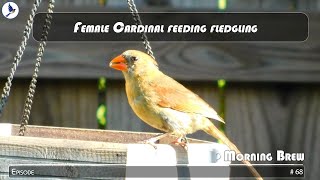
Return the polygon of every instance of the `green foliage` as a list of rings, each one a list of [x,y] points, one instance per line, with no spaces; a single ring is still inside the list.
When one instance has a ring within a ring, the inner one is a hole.
[[[227,7],[227,0],[218,0],[218,9],[221,10],[225,10]]]
[[[106,117],[107,115],[107,109],[106,105],[102,104],[98,107],[96,114],[96,116],[98,123],[99,127],[106,127],[107,123]]]
[[[220,89],[225,87],[226,85],[226,81],[224,79],[220,79],[216,82],[218,82],[218,88]]]
[[[96,116],[98,124],[98,128],[101,129],[106,129],[107,125],[107,118],[106,120],[107,113],[106,100],[107,82],[106,78],[102,77],[100,77],[98,81],[98,107],[96,112]]]
[[[104,91],[106,88],[106,78],[102,77],[100,79],[99,77],[98,86],[98,90],[100,91]]]

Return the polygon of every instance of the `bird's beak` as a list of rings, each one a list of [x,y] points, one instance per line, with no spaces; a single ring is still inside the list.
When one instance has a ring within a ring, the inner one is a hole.
[[[127,71],[127,62],[125,58],[121,55],[120,55],[116,57],[109,63],[109,67],[110,67],[117,70],[123,71]]]

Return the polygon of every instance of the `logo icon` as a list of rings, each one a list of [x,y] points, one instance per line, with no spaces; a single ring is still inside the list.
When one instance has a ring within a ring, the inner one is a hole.
[[[18,14],[19,13],[19,9],[17,5],[18,4],[16,4],[13,2],[8,2],[4,4],[2,8],[2,12],[3,16],[7,18],[7,19],[11,19],[15,18]]]

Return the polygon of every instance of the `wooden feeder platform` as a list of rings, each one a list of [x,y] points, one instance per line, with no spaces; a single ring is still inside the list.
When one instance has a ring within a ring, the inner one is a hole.
[[[10,129],[11,134],[2,135],[0,131],[0,177],[8,177],[9,166],[13,164],[60,164],[64,163],[71,164],[128,164],[128,146],[159,135],[158,133],[133,132],[106,130],[99,130],[72,128],[68,128],[28,125],[24,136],[17,136],[19,129],[19,125],[11,124],[6,124],[5,130]],[[169,147],[175,151],[176,159],[174,160],[176,164],[188,164],[188,153],[181,147],[168,144],[177,138],[170,136],[160,140],[158,146]],[[154,149],[151,145],[145,144],[139,144],[146,147],[145,148],[136,152],[137,156],[145,157],[146,149]],[[193,143],[212,143],[205,141],[193,139],[189,139],[190,145]],[[3,124],[0,123],[3,129]]]

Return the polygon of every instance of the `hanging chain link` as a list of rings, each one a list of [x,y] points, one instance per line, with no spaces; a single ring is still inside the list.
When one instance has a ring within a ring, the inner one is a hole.
[[[128,5],[131,12],[134,20],[137,26],[138,25],[143,25],[139,15],[138,11],[134,2],[134,0],[127,0]],[[143,41],[143,43],[147,52],[147,54],[149,54],[154,60],[155,58],[153,54],[153,52],[147,37],[145,32],[142,32],[141,34],[141,38]]]
[[[44,24],[40,42],[39,43],[38,51],[36,61],[35,67],[31,82],[30,83],[28,92],[23,111],[22,115],[20,128],[19,132],[19,136],[24,136],[25,130],[29,120],[35,92],[38,74],[41,63],[42,58],[44,53],[44,49],[46,45],[47,38],[51,23],[52,19],[52,16],[54,5],[55,0],[50,0],[49,2],[45,20],[45,24]]]
[[[50,0],[49,3],[45,23],[43,30],[41,41],[39,44],[38,52],[34,72],[29,88],[27,97],[22,115],[21,124],[19,134],[21,136],[23,136],[26,129],[30,115],[34,95],[36,87],[37,80],[38,74],[46,43],[48,32],[50,28],[52,17],[51,13],[53,13],[54,4],[54,0]],[[35,0],[33,7],[26,26],[24,31],[23,40],[20,45],[14,58],[13,66],[11,69],[10,74],[8,78],[2,93],[0,103],[0,116],[2,115],[3,109],[7,102],[9,96],[13,78],[22,57],[27,44],[28,39],[29,39],[33,24],[35,14],[42,0]],[[127,0],[130,9],[132,14],[133,18],[137,25],[142,25],[142,22],[138,13],[138,11],[135,5],[134,0]],[[146,50],[149,55],[154,58],[151,46],[145,33],[143,32],[141,36]]]
[[[5,86],[3,89],[3,92],[1,96],[0,105],[0,116],[1,116],[5,105],[6,105],[9,96],[13,78],[18,66],[20,62],[27,44],[28,39],[29,39],[33,24],[35,14],[41,2],[41,0],[35,0],[35,1],[32,8],[31,13],[29,16],[29,18],[23,34],[23,39],[18,49],[14,58],[13,66],[11,69],[10,74],[7,79],[7,83],[6,81]]]

